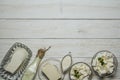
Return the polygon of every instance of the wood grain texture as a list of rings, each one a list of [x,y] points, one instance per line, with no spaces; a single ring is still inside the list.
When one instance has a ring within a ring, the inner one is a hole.
[[[0,20],[0,38],[120,38],[120,20]]]
[[[63,0],[63,13],[65,17],[74,18],[104,18],[102,19],[107,18],[115,18],[115,19],[119,18],[120,14],[119,16],[120,12],[119,13],[120,9],[120,1],[118,0]]]
[[[67,39],[0,39],[0,45],[1,43],[0,50],[1,48],[0,53],[0,55],[3,56],[6,52],[12,45],[13,44],[16,42],[20,42],[25,44],[30,47],[30,50],[31,48],[35,57],[36,54],[38,49],[41,48],[47,47],[50,46],[52,47],[46,55],[46,56],[51,57],[61,57],[70,52],[73,56],[74,57],[93,57],[93,55],[97,52],[101,50],[108,50],[112,52],[118,57],[120,57],[120,49],[119,51],[120,45],[120,39],[72,39],[74,40],[70,39],[65,40]]]
[[[0,0],[0,61],[2,60],[5,55],[7,51],[12,45],[12,44],[16,42],[20,42],[26,45],[33,51],[33,54],[32,58],[30,62],[32,62],[32,61],[36,55],[38,49],[50,46],[52,46],[52,47],[47,53],[44,59],[43,60],[50,58],[56,58],[60,60],[66,54],[70,52],[72,53],[74,63],[77,62],[85,62],[89,64],[90,66],[91,59],[95,53],[101,50],[108,50],[115,54],[117,57],[119,63],[117,73],[114,77],[103,79],[106,80],[120,80],[120,75],[119,77],[120,69],[120,17],[120,1],[118,0]],[[100,80],[94,73],[92,80]],[[65,80],[69,80],[68,76],[66,76]],[[39,80],[37,75],[36,80]]]
[[[0,3],[0,9],[1,15],[0,13],[0,18],[31,18],[29,17],[34,18],[45,18],[45,17],[47,18],[52,17],[50,18],[55,17],[61,16],[60,15],[60,9],[59,11],[60,7],[59,4],[59,0],[17,0],[19,1],[13,0],[1,0]]]
[[[105,18],[112,19],[110,18],[116,19],[120,19],[120,1],[118,0],[86,0],[16,0],[0,0],[0,18],[69,18],[92,18],[107,19]]]

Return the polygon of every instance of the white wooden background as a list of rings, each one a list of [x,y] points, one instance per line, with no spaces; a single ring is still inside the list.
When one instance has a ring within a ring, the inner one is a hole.
[[[12,45],[12,44],[16,42],[20,42],[26,44],[33,52],[33,56],[31,61],[32,61],[36,54],[38,49],[50,46],[52,46],[52,47],[47,53],[45,57],[46,58],[59,58],[59,59],[69,52],[72,52],[74,63],[79,61],[79,62],[83,61],[89,64],[90,64],[92,56],[98,51],[103,50],[108,50],[112,52],[116,55],[119,62],[117,73],[114,78],[107,78],[103,80],[120,80],[120,27],[120,0],[0,0],[0,61],[2,60],[7,51]],[[92,80],[100,80],[94,75]],[[66,76],[65,80],[69,80]],[[36,80],[38,80],[37,77]]]

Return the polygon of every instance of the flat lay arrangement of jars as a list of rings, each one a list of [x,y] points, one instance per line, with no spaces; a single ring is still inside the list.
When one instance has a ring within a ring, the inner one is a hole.
[[[64,76],[65,78],[66,74],[69,74],[69,80],[92,80],[93,74],[94,72],[99,78],[103,79],[107,77],[108,78],[115,75],[117,70],[118,64],[117,58],[113,53],[108,50],[102,50],[95,53],[95,54],[91,60],[91,65],[86,64],[88,63],[82,62],[80,61],[73,64],[72,54],[73,55],[75,54],[70,53],[66,54],[61,60],[54,58],[50,58],[43,60],[42,60],[49,49],[53,47],[51,46],[47,48],[41,48],[39,49],[37,54],[33,61],[29,65],[29,62],[32,56],[32,52],[30,48],[29,48],[25,45],[21,43],[17,42],[8,50],[8,51],[4,58],[3,59],[0,65],[0,80],[34,80],[37,75],[39,78],[39,80],[64,80]]]

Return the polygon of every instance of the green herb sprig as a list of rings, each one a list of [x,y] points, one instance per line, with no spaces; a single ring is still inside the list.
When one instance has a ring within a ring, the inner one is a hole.
[[[74,71],[75,74],[74,75],[78,80],[82,74],[79,73],[79,71],[75,70]]]
[[[101,64],[103,67],[105,64],[104,59],[100,57],[99,56],[98,60]]]

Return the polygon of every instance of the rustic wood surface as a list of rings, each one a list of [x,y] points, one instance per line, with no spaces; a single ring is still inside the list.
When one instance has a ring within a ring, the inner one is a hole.
[[[119,63],[118,66],[117,74],[113,77],[104,79],[105,80],[120,80],[120,27],[120,1],[118,0],[0,0],[0,61],[2,60],[5,55],[7,51],[15,42],[19,42],[23,43],[29,47],[32,50],[33,54],[31,61],[33,60],[36,54],[38,49],[50,46],[52,46],[52,47],[47,53],[44,59],[52,58],[56,58],[60,60],[66,54],[70,52],[72,53],[74,63],[77,62],[83,62],[83,61],[89,64],[90,65],[91,60],[94,54],[99,51],[102,50],[108,50],[115,54],[117,57]],[[100,80],[94,73],[92,80]],[[67,77],[66,75],[65,80],[69,80],[68,75]],[[39,80],[37,76],[35,80]]]

